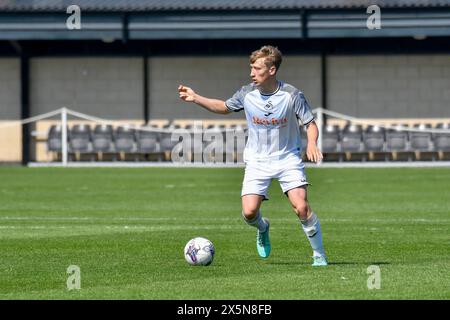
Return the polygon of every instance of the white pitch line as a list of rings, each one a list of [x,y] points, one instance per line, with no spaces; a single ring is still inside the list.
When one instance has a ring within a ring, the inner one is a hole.
[[[203,226],[181,225],[176,225],[168,226],[164,225],[154,226],[141,226],[143,225],[135,226],[118,226],[114,225],[98,226],[91,226],[89,229],[85,226],[75,226],[71,225],[63,226],[60,225],[56,226],[41,225],[27,226],[20,226],[0,225],[0,230],[44,230],[48,231],[59,230],[73,230],[77,231],[84,230],[88,231],[93,229],[98,230],[106,229],[107,230],[127,230],[131,231],[135,230],[156,231],[186,230],[212,230],[247,229],[247,226],[237,226],[239,227],[228,225],[211,226],[207,225]]]
[[[151,167],[160,168],[164,167],[171,168],[245,168],[245,163],[184,163],[162,162],[78,162],[69,162],[66,167],[62,163],[56,162],[30,162],[27,166],[36,168],[41,167],[58,167],[81,168],[146,168]],[[305,165],[309,168],[433,168],[442,167],[446,168],[450,167],[450,161],[400,161],[396,162],[392,161],[388,162],[383,162],[368,161],[364,162],[324,162],[317,164],[306,162]]]
[[[173,217],[41,217],[24,216],[18,217],[5,216],[0,217],[0,221],[76,221],[163,221],[161,222],[179,221],[185,223],[185,218]],[[374,218],[364,219],[361,215],[361,220],[357,220],[350,218],[320,218],[321,221],[332,222],[353,222],[357,221],[370,222],[415,222],[438,223],[446,223],[450,222],[450,219],[437,219],[415,218]],[[190,222],[203,221],[212,221],[210,222],[219,221],[233,221],[237,222],[242,220],[241,217],[200,217],[194,218],[190,217]],[[296,221],[295,217],[290,218],[271,218],[275,221],[282,222],[289,222]]]

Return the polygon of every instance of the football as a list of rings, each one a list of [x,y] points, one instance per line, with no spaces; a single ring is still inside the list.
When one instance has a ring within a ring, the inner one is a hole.
[[[213,243],[209,240],[205,238],[201,237],[197,237],[190,240],[186,245],[184,249],[184,255],[186,260],[190,265],[199,266],[206,266],[210,265],[213,261],[215,250]]]

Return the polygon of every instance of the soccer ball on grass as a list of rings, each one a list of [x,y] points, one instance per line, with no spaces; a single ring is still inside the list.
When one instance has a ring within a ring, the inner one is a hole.
[[[199,266],[206,266],[210,265],[213,261],[215,250],[213,243],[209,240],[205,238],[201,237],[197,237],[190,240],[186,245],[184,249],[184,255],[186,260],[190,265]]]

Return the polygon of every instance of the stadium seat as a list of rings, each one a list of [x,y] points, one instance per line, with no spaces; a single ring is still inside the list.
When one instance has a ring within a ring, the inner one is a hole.
[[[61,152],[62,150],[62,129],[61,125],[52,125],[49,130],[48,132],[47,145],[47,150],[53,152]]]
[[[447,155],[450,151],[450,133],[435,133],[433,138],[434,142],[434,150],[438,152],[439,160],[443,160],[446,153]],[[438,123],[435,129],[439,129],[450,130],[450,124],[448,123]]]
[[[427,124],[415,124],[414,129],[422,130],[425,132],[418,132],[416,131],[410,132],[410,141],[412,150],[428,151],[430,150],[431,142],[431,133],[424,130],[431,129],[431,125]]]
[[[165,155],[165,159],[170,161],[171,157],[171,153],[174,147],[178,144],[179,144],[181,138],[179,136],[178,140],[172,140],[172,135],[175,130],[179,130],[180,129],[180,125],[165,125],[163,128],[164,131],[160,133],[160,151],[164,153]]]
[[[97,154],[97,159],[101,161],[108,155],[112,157],[114,151],[113,140],[113,129],[111,125],[100,124],[102,125],[96,125],[92,133],[92,146],[93,152]]]
[[[408,128],[407,127],[406,125],[398,125],[393,129],[389,129],[386,133],[386,146],[387,150],[394,151],[403,151],[407,150],[407,148],[408,136],[407,131],[403,131]]]
[[[220,163],[224,162],[224,153],[226,149],[225,141],[226,137],[226,129],[224,125],[209,125],[206,130],[203,134],[203,148],[204,162],[211,162]]]
[[[323,128],[322,133],[323,134],[322,141],[322,151],[325,152],[337,152],[338,150],[339,136],[339,126],[335,125],[327,125]]]
[[[376,160],[377,156],[381,156],[384,160],[388,160],[387,155],[385,151],[385,128],[375,125],[371,126],[368,126],[365,130],[363,134],[363,138],[364,150],[369,153],[369,160]]]
[[[408,147],[408,131],[404,131],[409,127],[406,125],[402,125],[398,124],[392,129],[387,130],[386,135],[386,151],[390,152],[392,160],[400,160],[403,155],[407,156],[407,160],[412,160],[410,151]]]
[[[246,127],[239,124],[232,124],[226,133],[225,141],[226,159],[227,162],[232,162],[243,163],[243,155],[244,149],[248,139],[248,131]]]
[[[202,162],[203,160],[203,145],[204,147],[203,138],[203,128],[201,124],[196,123],[193,125],[189,124],[184,128],[190,133],[191,139],[191,148],[189,156],[189,161],[192,162]],[[182,150],[185,151],[187,150]]]
[[[341,151],[345,152],[346,160],[352,160],[356,155],[360,156],[363,155],[362,148],[362,126],[355,124],[347,124],[344,128],[341,135]]]
[[[377,126],[368,126],[364,133],[363,139],[364,141],[364,146],[365,150],[372,151],[382,151],[384,148],[385,136],[385,132],[384,128]]]
[[[137,144],[137,148],[138,152],[143,153],[153,153],[159,151],[159,132],[155,131],[151,131],[149,130],[154,130],[158,128],[154,127],[143,126],[142,129],[144,130],[137,130],[136,135]]]
[[[424,157],[424,155],[431,154],[433,160],[434,159],[433,155],[432,144],[432,136],[431,132],[425,131],[431,129],[431,124],[418,124],[414,125],[414,129],[423,130],[423,132],[413,131],[410,132],[410,147],[414,152],[416,160],[422,160]]]
[[[103,153],[110,152],[112,151],[113,133],[113,129],[111,125],[107,125],[103,124],[101,125],[96,125],[92,133],[92,141],[93,151],[96,152]]]
[[[128,126],[120,126],[115,129],[114,136],[115,151],[119,153],[121,160],[124,160],[128,154],[134,153],[136,151],[135,142],[135,131]]]
[[[343,130],[341,144],[342,142],[342,150],[345,151],[360,151],[361,149],[362,128],[361,125],[349,124],[348,123]]]
[[[338,125],[333,125],[327,124],[329,125],[324,126],[322,130],[322,150],[323,156],[325,161],[329,160],[336,161],[336,160],[341,161],[343,160],[343,154],[340,150],[340,129]]]
[[[69,132],[70,142],[71,151],[77,153],[83,152],[87,152],[91,151],[90,140],[91,142],[91,129],[89,125],[83,124],[78,124],[73,126]]]
[[[73,160],[79,161],[84,159],[85,161],[86,155],[90,161],[94,160],[93,157],[91,141],[91,129],[89,125],[83,124],[75,124],[68,132],[69,142],[68,146],[70,147],[68,151]]]

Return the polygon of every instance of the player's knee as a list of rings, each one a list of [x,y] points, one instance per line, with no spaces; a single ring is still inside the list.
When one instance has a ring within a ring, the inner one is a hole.
[[[301,201],[292,206],[294,210],[294,211],[300,219],[304,220],[307,219],[309,208],[308,203],[305,201]]]
[[[242,215],[246,218],[244,219],[250,220],[256,217],[257,214],[259,210],[259,208],[255,207],[247,207],[242,209]]]

